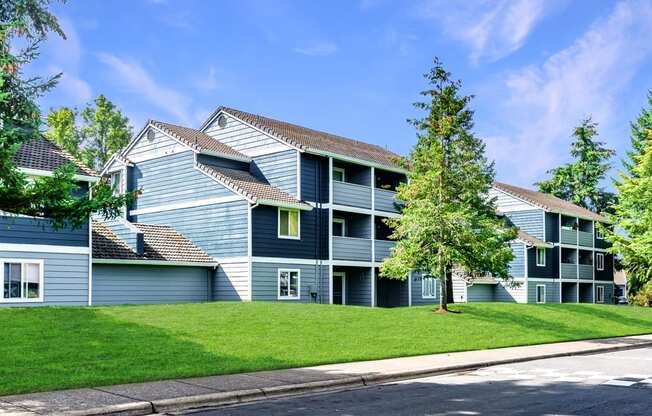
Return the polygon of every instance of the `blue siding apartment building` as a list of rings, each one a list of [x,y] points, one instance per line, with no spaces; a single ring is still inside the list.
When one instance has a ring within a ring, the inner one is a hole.
[[[93,221],[80,241],[87,264],[81,276],[84,292],[66,298],[75,304],[160,303],[220,300],[306,302],[372,306],[409,306],[437,302],[438,290],[436,281],[415,271],[406,282],[378,278],[378,267],[394,247],[383,219],[400,215],[394,197],[397,185],[406,180],[406,172],[396,163],[396,155],[380,147],[229,108],[219,107],[198,130],[150,120],[125,149],[110,160],[101,174],[110,178],[117,192],[142,190],[140,197],[115,221]],[[511,266],[515,284],[506,285],[486,277],[469,286],[461,276],[454,275],[454,293],[457,301],[566,302],[609,302],[613,292],[613,260],[593,226],[601,217],[552,196],[497,183],[490,194],[496,199],[499,212],[520,229],[519,238],[511,244],[516,257]],[[58,269],[46,256],[67,254],[54,247],[51,254],[22,246],[10,230],[21,221],[44,221],[31,219],[11,219],[13,224],[0,227],[0,238],[16,248],[10,257],[0,249],[0,261],[10,264],[19,254],[43,262],[40,301],[33,304],[60,304],[60,299],[47,291],[57,285],[56,277],[71,283],[74,269]],[[27,234],[36,241],[42,241],[41,232],[32,228]]]

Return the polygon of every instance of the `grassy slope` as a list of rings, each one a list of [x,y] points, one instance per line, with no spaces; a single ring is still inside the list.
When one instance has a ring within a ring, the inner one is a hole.
[[[485,304],[455,305],[465,313],[444,316],[431,313],[427,307],[391,309],[313,305],[262,303],[208,303],[200,304],[82,308],[50,308],[0,309],[0,330],[3,340],[0,344],[0,395],[87,386],[303,366],[327,363],[552,342],[652,332],[652,309],[598,305],[541,305]]]

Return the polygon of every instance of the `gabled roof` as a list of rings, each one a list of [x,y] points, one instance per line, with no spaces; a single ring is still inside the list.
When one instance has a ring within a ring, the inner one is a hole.
[[[227,145],[201,131],[190,128],[154,120],[150,120],[148,124],[150,124],[170,135],[190,147],[200,152],[205,151],[213,152],[225,157],[238,160],[248,163],[251,159],[247,156],[239,152]]]
[[[606,218],[591,211],[549,194],[544,193],[499,182],[494,182],[493,186],[497,189],[516,197],[541,208],[547,211],[569,215],[602,222],[607,222]]]
[[[97,176],[97,173],[85,166],[79,161],[44,136],[38,138],[27,142],[22,145],[14,156],[13,160],[19,168],[39,170],[51,172],[64,165],[68,164],[72,164],[76,166],[78,175],[87,176]]]
[[[343,137],[285,122],[227,107],[221,106],[207,120],[213,119],[219,112],[224,112],[254,126],[277,139],[302,150],[333,154],[365,161],[392,169],[404,170],[396,161],[400,156],[379,146]],[[208,126],[206,122],[202,128]]]
[[[238,193],[242,195],[254,203],[261,203],[269,205],[291,206],[303,209],[309,210],[313,207],[304,203],[287,193],[257,178],[246,171],[237,170],[214,166],[210,166],[197,162],[196,164],[198,169]]]
[[[521,241],[527,245],[538,247],[546,247],[550,248],[554,246],[553,245],[544,241],[525,232],[519,229],[518,230],[517,240]]]
[[[94,259],[145,261],[179,263],[205,263],[209,265],[217,264],[216,260],[209,256],[190,241],[169,226],[146,224],[132,224],[143,234],[144,244],[144,253],[140,255],[129,247],[125,242],[115,235],[109,227],[98,221],[93,221],[93,240],[92,247]]]

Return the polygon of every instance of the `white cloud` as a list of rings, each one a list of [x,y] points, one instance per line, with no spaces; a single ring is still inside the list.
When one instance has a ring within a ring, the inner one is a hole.
[[[337,45],[331,42],[327,41],[322,41],[324,42],[319,42],[299,48],[295,48],[294,51],[301,54],[311,56],[326,56],[334,54],[338,49]]]
[[[89,84],[85,81],[68,72],[55,70],[54,73],[63,72],[63,74],[58,83],[57,88],[64,92],[67,97],[72,101],[73,105],[79,105],[91,101],[92,97],[92,90]]]
[[[517,0],[444,2],[443,0],[426,0],[421,5],[418,12],[419,16],[436,20],[441,23],[446,34],[470,46],[470,60],[475,63],[481,61],[496,61],[514,52],[522,47],[528,36],[545,14],[544,0]]]
[[[549,57],[543,64],[528,66],[507,74],[503,80],[504,96],[491,97],[496,102],[506,102],[490,117],[501,127],[493,129],[487,142],[489,154],[497,159],[500,170],[514,173],[517,177],[509,179],[521,183],[527,183],[540,178],[544,172],[564,160],[568,152],[569,137],[573,128],[582,118],[591,115],[600,123],[603,141],[616,119],[617,100],[652,51],[652,33],[649,29],[649,23],[652,19],[652,4],[639,2],[623,2],[616,5],[610,15],[594,22],[587,31],[570,46]]]
[[[175,118],[175,120],[187,125],[192,125],[194,120],[189,109],[191,102],[189,98],[175,90],[160,84],[138,63],[125,60],[108,53],[98,53],[98,59],[112,70],[115,82],[119,83],[124,88],[133,93],[138,94],[152,104]]]

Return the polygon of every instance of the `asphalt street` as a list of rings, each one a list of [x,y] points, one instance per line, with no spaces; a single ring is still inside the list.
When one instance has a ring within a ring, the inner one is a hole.
[[[475,371],[409,380],[345,391],[290,397],[210,410],[194,411],[193,415],[218,416],[265,415],[371,415],[375,416],[390,415],[652,415],[652,348],[632,350],[592,355],[557,358],[483,368]]]

